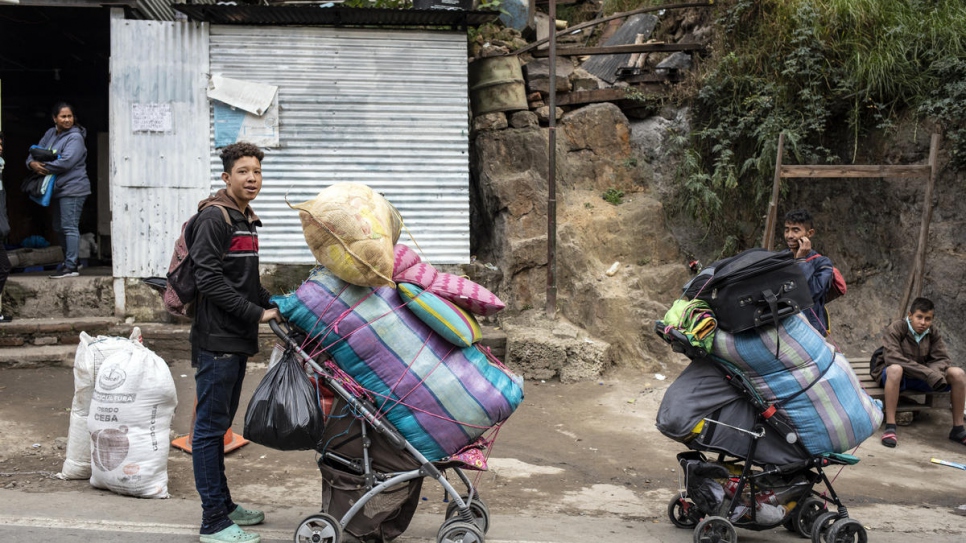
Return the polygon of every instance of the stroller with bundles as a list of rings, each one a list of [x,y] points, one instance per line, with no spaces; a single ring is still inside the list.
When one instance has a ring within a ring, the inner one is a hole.
[[[437,533],[437,543],[482,543],[489,526],[489,510],[463,468],[480,469],[485,463],[481,450],[487,443],[482,440],[469,449],[472,454],[452,456],[432,463],[405,438],[383,414],[357,383],[323,355],[312,355],[313,343],[303,333],[271,320],[270,327],[282,341],[283,358],[294,357],[311,371],[322,411],[326,414],[325,426],[317,442],[318,465],[323,478],[322,511],[304,519],[295,530],[295,543],[341,543],[349,534],[362,541],[388,541],[400,535],[408,526],[419,502],[422,479],[430,476],[443,487],[449,501],[443,522]],[[445,476],[451,470],[465,488],[461,493]],[[465,462],[472,457],[477,462]]]
[[[694,542],[737,542],[736,527],[759,531],[781,526],[815,542],[865,542],[868,534],[860,523],[851,518],[824,471],[827,467],[853,465],[859,458],[845,453],[870,436],[881,423],[881,408],[864,392],[847,360],[810,325],[801,312],[811,299],[798,295],[806,281],[788,254],[752,250],[714,264],[684,287],[685,294],[655,326],[655,332],[677,352],[684,354],[692,361],[666,391],[657,416],[657,427],[663,434],[686,445],[690,450],[677,455],[684,479],[681,491],[668,503],[668,515],[674,526],[693,529]]]
[[[676,527],[694,529],[694,542],[737,542],[735,527],[759,531],[781,526],[817,543],[866,542],[867,534],[861,523],[849,517],[847,509],[838,496],[823,468],[856,464],[860,460],[853,455],[831,452],[813,455],[803,445],[795,429],[773,404],[767,405],[742,372],[724,360],[692,346],[683,335],[658,321],[655,327],[661,337],[669,340],[674,350],[690,356],[692,363],[668,389],[658,417],[658,428],[666,435],[686,444],[691,450],[677,455],[684,479],[684,489],[668,503],[668,516]],[[687,401],[697,411],[709,408],[708,416],[700,417],[699,422],[685,429],[694,419],[673,414]],[[692,395],[680,394],[685,390],[699,390],[716,405],[709,405]],[[824,485],[825,493],[814,489],[820,483]],[[704,453],[717,453],[712,461]]]

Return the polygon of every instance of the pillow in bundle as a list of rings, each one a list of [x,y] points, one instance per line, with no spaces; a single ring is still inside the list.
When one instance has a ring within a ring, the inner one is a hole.
[[[435,332],[454,345],[461,347],[468,347],[482,338],[482,332],[480,326],[473,315],[449,301],[438,296],[415,285],[407,283],[397,283],[397,289],[401,298],[412,313]]]

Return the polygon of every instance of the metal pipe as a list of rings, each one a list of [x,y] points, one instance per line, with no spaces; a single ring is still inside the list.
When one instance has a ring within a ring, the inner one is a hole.
[[[548,250],[547,275],[547,299],[546,308],[547,316],[551,319],[555,318],[556,310],[556,201],[555,178],[556,112],[556,0],[549,0],[549,95],[548,99],[549,113],[549,130],[548,137],[549,141],[548,158],[548,200],[547,213],[548,221],[547,246]]]

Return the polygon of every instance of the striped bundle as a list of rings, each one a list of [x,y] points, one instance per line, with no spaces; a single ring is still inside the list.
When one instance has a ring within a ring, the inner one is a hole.
[[[296,291],[288,295],[272,297],[287,321],[307,332],[333,358],[337,365],[373,395],[380,414],[388,419],[412,445],[432,462],[456,453],[479,438],[485,431],[507,419],[523,400],[522,381],[474,345],[460,348],[435,333],[409,310],[394,287],[371,288],[347,284],[323,267],[317,267]]]
[[[732,334],[719,329],[715,335],[712,354],[732,364],[742,372],[766,405],[774,405],[795,428],[804,447],[813,455],[835,452],[846,452],[872,435],[881,423],[883,415],[881,409],[865,392],[846,358],[832,347],[808,322],[802,314],[784,318],[778,325],[759,328],[751,331]]]

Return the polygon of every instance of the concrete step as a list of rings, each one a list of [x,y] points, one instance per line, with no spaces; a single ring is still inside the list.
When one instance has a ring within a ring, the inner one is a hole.
[[[45,366],[72,366],[81,330],[92,336],[103,335],[129,337],[135,325],[140,328],[144,345],[170,364],[176,360],[190,360],[191,349],[189,343],[190,323],[126,323],[112,317],[84,317],[73,318],[19,319],[0,325],[0,368],[19,368]],[[483,338],[480,344],[502,361],[505,356],[506,337],[501,329],[491,326],[483,326]],[[266,362],[278,338],[266,323],[259,327],[259,354],[251,358],[252,362]]]
[[[12,315],[17,319],[52,318],[113,317],[115,306],[113,280],[110,267],[82,268],[78,277],[54,279],[49,278],[51,271],[12,274],[4,287],[2,313]]]

